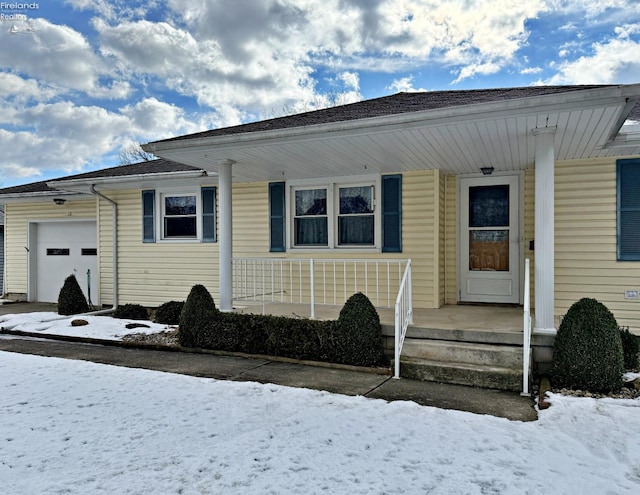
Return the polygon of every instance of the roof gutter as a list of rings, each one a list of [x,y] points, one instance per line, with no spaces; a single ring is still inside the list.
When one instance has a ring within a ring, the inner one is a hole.
[[[159,180],[168,179],[191,178],[199,178],[208,176],[207,171],[203,170],[196,170],[192,171],[181,171],[145,174],[140,174],[112,177],[106,177],[102,178],[96,177],[87,179],[54,180],[46,183],[50,188],[60,188],[69,190],[78,186],[90,186],[90,191],[97,182],[103,185],[108,184],[115,184],[131,182],[135,182],[139,184],[141,180]],[[96,191],[91,194],[98,194]]]
[[[111,308],[92,312],[84,313],[84,315],[97,315],[111,313],[117,309],[118,305],[118,247],[117,224],[117,210],[118,206],[116,202],[101,193],[95,189],[95,184],[91,184],[90,189],[91,193],[99,198],[101,198],[110,203],[112,207],[112,226],[113,266],[113,273],[112,277],[113,285],[113,304]]]

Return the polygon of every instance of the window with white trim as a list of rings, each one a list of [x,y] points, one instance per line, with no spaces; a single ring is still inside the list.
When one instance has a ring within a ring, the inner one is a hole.
[[[189,241],[216,242],[216,187],[203,187],[186,189],[142,190],[143,243],[160,241]]]
[[[196,195],[182,194],[178,195],[170,194],[163,194],[161,203],[162,207],[162,239],[196,239],[198,236],[197,221],[198,203]]]
[[[376,189],[378,185],[378,179],[365,180],[351,183],[335,182],[306,184],[302,181],[291,182],[289,192],[291,217],[290,230],[290,246],[295,248],[375,248],[379,243],[379,215],[376,209]]]

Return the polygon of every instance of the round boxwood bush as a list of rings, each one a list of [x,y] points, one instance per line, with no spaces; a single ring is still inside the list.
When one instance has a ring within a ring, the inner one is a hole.
[[[125,305],[118,306],[114,312],[113,317],[121,319],[140,320],[148,320],[149,317],[147,309],[141,305],[137,304],[123,304]]]
[[[628,328],[620,328],[620,334],[622,343],[624,363],[625,370],[634,370],[640,367],[640,337],[637,336],[631,333]]]
[[[356,293],[348,299],[341,311],[336,326],[336,333],[334,344],[337,349],[338,358],[341,362],[358,366],[375,366],[386,364],[386,358],[384,353],[381,326],[379,316],[375,308],[367,296],[361,293]]]
[[[73,274],[66,278],[59,293],[58,302],[58,313],[61,315],[71,315],[89,312],[89,306],[76,278]]]
[[[215,317],[218,312],[215,306],[214,300],[206,288],[201,283],[193,286],[184,304],[182,311],[180,315],[178,337],[180,345],[186,347],[201,347],[202,343],[202,337],[206,334],[207,328],[207,324]]]
[[[571,306],[563,319],[555,339],[551,377],[554,387],[587,390],[594,392],[606,392],[619,390],[623,383],[622,375],[624,371],[622,346],[619,328],[614,316],[602,303],[590,298],[583,298]]]
[[[157,323],[169,325],[178,325],[179,323],[181,313],[184,306],[184,301],[170,301],[163,304],[157,308],[155,315],[155,322]]]

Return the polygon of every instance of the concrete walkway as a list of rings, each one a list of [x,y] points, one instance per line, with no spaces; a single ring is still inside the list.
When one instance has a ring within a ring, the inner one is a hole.
[[[350,367],[311,364],[307,363],[215,354],[162,350],[147,348],[135,348],[116,342],[99,345],[91,343],[14,336],[0,333],[0,351],[73,359],[134,368],[139,368],[218,379],[266,383],[328,391],[335,393],[388,400],[410,400],[422,405],[492,415],[520,421],[532,421],[538,418],[531,398],[521,397],[518,393],[404,379],[397,380],[388,375]],[[31,305],[16,305],[0,307],[0,314],[15,313],[27,306],[30,311],[47,311],[43,308],[36,309]]]

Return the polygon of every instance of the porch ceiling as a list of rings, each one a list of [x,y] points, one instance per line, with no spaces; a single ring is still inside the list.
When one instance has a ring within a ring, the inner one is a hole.
[[[629,110],[628,95],[600,95],[571,100],[565,96],[542,97],[421,112],[335,124],[324,124],[286,130],[257,132],[217,137],[150,143],[144,148],[159,156],[201,168],[215,173],[221,163],[233,161],[233,182],[295,179],[438,169],[450,174],[466,174],[479,173],[480,167],[491,165],[499,172],[521,170],[533,164],[535,145],[534,128],[556,127],[555,142],[556,160],[640,154],[640,142],[622,137],[614,139]]]

